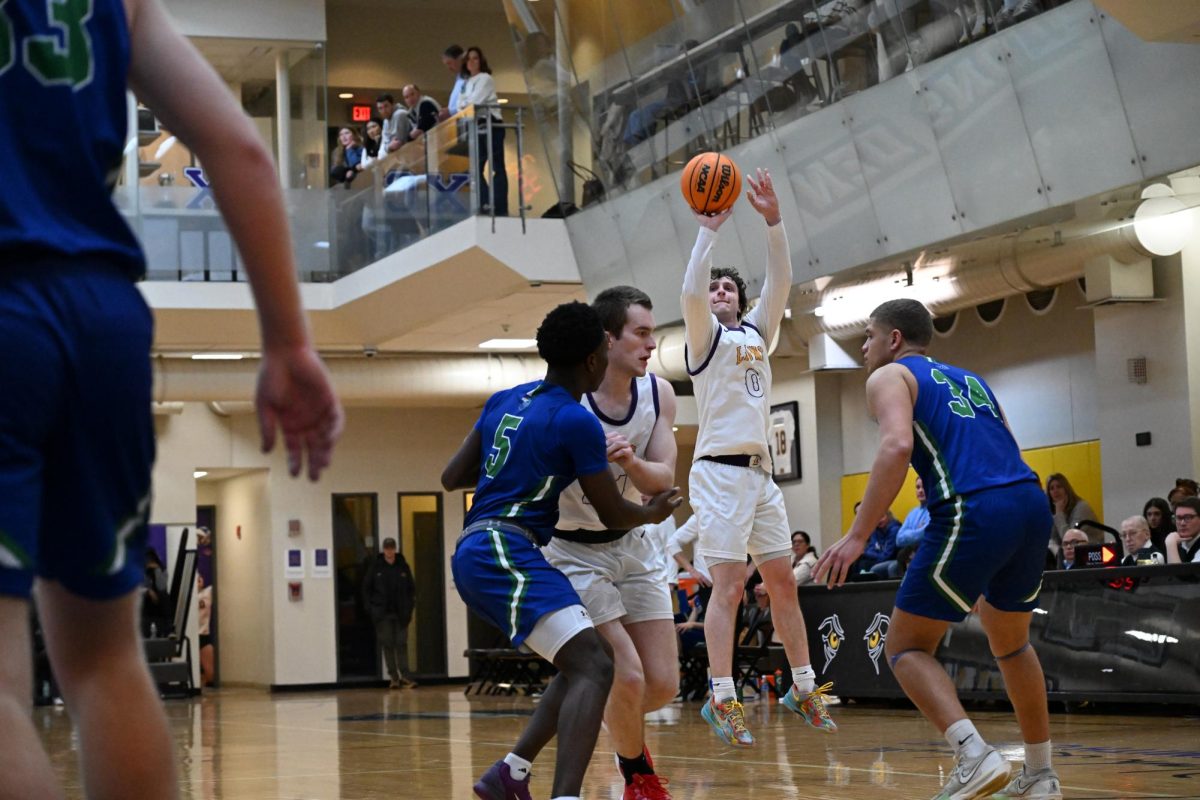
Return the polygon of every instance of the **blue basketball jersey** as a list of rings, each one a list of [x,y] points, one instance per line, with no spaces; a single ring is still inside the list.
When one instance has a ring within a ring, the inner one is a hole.
[[[930,507],[955,496],[1026,481],[1036,481],[1036,476],[1024,462],[1017,444],[1001,416],[1000,408],[992,391],[978,376],[963,369],[938,362],[926,356],[908,356],[897,361],[915,376],[918,386],[918,395],[914,411],[914,443],[912,465],[923,481]]]
[[[138,277],[145,269],[139,245],[110,197],[120,169],[126,140],[127,118],[126,84],[131,49],[123,0],[8,0],[0,4],[0,165],[0,267],[78,255],[96,256]]]
[[[550,541],[558,518],[558,499],[561,492],[580,476],[591,475],[608,469],[606,440],[600,422],[563,387],[538,381],[495,393],[488,401],[475,427],[481,434],[481,470],[472,506],[465,520],[464,528],[481,519],[504,518],[520,524],[532,531],[543,546]]]

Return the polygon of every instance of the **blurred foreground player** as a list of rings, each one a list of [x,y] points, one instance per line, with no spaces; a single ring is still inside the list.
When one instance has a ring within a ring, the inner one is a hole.
[[[263,343],[256,399],[264,451],[282,427],[291,474],[299,474],[307,450],[308,474],[314,480],[329,463],[343,417],[302,315],[284,209],[272,158],[220,79],[170,23],[155,0],[8,0],[0,6],[0,336],[6,344],[0,368],[0,658],[0,798],[50,798],[63,796],[30,717],[29,595],[35,590],[51,662],[79,737],[85,794],[90,798],[173,798],[177,792],[172,737],[144,659],[137,623],[154,446],[151,412],[151,314],[134,284],[146,269],[140,247],[110,198],[126,145],[127,83],[201,159],[241,254],[258,304]],[[35,110],[49,108],[57,115],[50,133]]]

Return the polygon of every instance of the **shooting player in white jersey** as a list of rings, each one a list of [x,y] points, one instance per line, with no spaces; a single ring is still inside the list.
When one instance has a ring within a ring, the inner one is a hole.
[[[661,544],[642,527],[629,531],[607,530],[577,482],[561,493],[556,537],[542,550],[549,562],[565,574],[583,601],[595,625],[614,651],[614,678],[604,716],[625,782],[624,800],[664,800],[669,797],[655,771],[644,741],[643,715],[668,704],[678,691],[679,669],[671,599],[662,571]],[[607,436],[610,467],[625,498],[634,503],[673,486],[677,451],[673,431],[676,401],[670,383],[646,371],[655,343],[650,297],[634,287],[617,286],[600,293],[593,304],[610,336],[609,364],[598,391],[583,396],[581,403],[599,419]]]
[[[699,417],[699,429],[690,481],[690,498],[699,526],[698,548],[710,568],[714,587],[704,625],[714,693],[701,712],[718,736],[730,745],[750,746],[754,742],[735,692],[732,666],[735,620],[744,585],[746,555],[753,557],[770,597],[773,621],[791,666],[794,685],[782,701],[813,727],[830,733],[837,729],[824,704],[828,685],[817,688],[811,664],[805,627],[790,566],[790,531],[782,494],[773,480],[768,442],[771,374],[766,352],[781,323],[792,281],[790,252],[770,174],[760,168],[756,180],[747,175],[747,200],[767,223],[767,271],[760,302],[748,313],[745,283],[733,268],[711,268],[712,252],[720,228],[732,211],[713,216],[696,215],[700,229],[685,275],[681,301],[686,330],[686,363],[694,385]]]

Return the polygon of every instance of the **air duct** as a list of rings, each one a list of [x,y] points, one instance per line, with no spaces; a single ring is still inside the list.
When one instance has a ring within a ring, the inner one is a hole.
[[[479,406],[495,391],[540,378],[545,374],[545,363],[538,356],[496,355],[479,356],[447,354],[435,357],[332,358],[326,362],[336,390],[343,403],[350,406],[439,407],[469,408]],[[154,401],[161,403],[196,402],[214,403],[226,413],[237,413],[245,408],[238,403],[253,400],[258,368],[257,360],[225,361],[193,361],[189,359],[159,357],[153,359]]]
[[[806,305],[794,307],[792,323],[798,336],[807,342],[817,333],[827,333],[840,340],[861,335],[872,308],[885,300],[906,296],[922,301],[936,317],[1034,289],[1048,288],[1083,276],[1086,261],[1103,256],[1123,264],[1135,264],[1152,256],[1137,240],[1132,225],[1120,223],[1054,226],[1034,229],[1008,241],[1000,258],[961,264],[957,255],[940,262],[932,262],[917,270],[913,283],[909,283],[904,272],[853,282],[829,285],[825,290],[808,298]]]

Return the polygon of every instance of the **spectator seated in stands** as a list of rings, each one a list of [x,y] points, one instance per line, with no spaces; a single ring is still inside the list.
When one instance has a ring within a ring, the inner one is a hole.
[[[898,548],[916,547],[920,542],[930,521],[930,514],[926,507],[926,496],[921,478],[917,478],[915,482],[915,494],[918,501],[918,506],[912,509],[906,516],[898,531],[896,543]]]
[[[879,520],[869,539],[862,555],[852,567],[851,572],[853,580],[885,579],[898,576],[899,565],[896,560],[898,551],[896,539],[900,526],[888,510]],[[861,502],[855,505],[855,513],[861,504]]]
[[[1175,487],[1168,493],[1167,498],[1169,504],[1173,510],[1178,501],[1185,497],[1194,497],[1198,494],[1196,481],[1188,478],[1178,478],[1175,483]]]
[[[1056,555],[1060,548],[1062,534],[1069,528],[1078,527],[1080,522],[1085,520],[1098,521],[1095,513],[1088,502],[1078,497],[1067,478],[1061,473],[1053,473],[1046,480],[1046,492],[1051,511],[1054,516],[1050,544],[1050,548]],[[1102,543],[1102,533],[1089,534],[1089,542]]]
[[[1085,545],[1089,543],[1088,535],[1083,531],[1077,528],[1069,528],[1063,535],[1061,541],[1060,559],[1058,569],[1068,570],[1074,568],[1075,550],[1077,545]]]
[[[1193,497],[1185,497],[1178,502],[1175,508],[1174,516],[1176,531],[1166,536],[1167,563],[1200,563],[1200,511],[1200,499]]]
[[[1121,527],[1121,537],[1124,553],[1121,564],[1123,566],[1162,564],[1166,562],[1163,555],[1151,547],[1150,529],[1145,518],[1139,515],[1127,518],[1123,521]]]
[[[376,108],[383,121],[382,132],[385,153],[390,153],[395,151],[408,140],[408,132],[410,128],[407,110],[395,102],[394,96],[389,93],[380,94],[376,101]]]
[[[437,124],[442,109],[437,102],[430,97],[422,94],[419,88],[414,84],[409,84],[402,89],[402,96],[405,104],[409,111],[408,115],[410,126],[408,134],[409,139],[418,139],[431,129]]]
[[[798,530],[793,533],[791,538],[792,548],[792,564],[793,574],[798,586],[813,582],[812,568],[816,564],[818,557],[816,550],[811,547],[811,540],[807,532]]]
[[[1167,536],[1174,531],[1171,507],[1167,501],[1160,497],[1153,497],[1146,502],[1143,509],[1143,517],[1147,520],[1150,530],[1152,543],[1156,550],[1164,554],[1167,553],[1166,542]]]
[[[335,185],[340,182],[348,187],[362,167],[364,152],[364,144],[358,133],[350,127],[343,127],[339,130],[338,139],[339,143],[331,156],[330,163],[330,184]]]

